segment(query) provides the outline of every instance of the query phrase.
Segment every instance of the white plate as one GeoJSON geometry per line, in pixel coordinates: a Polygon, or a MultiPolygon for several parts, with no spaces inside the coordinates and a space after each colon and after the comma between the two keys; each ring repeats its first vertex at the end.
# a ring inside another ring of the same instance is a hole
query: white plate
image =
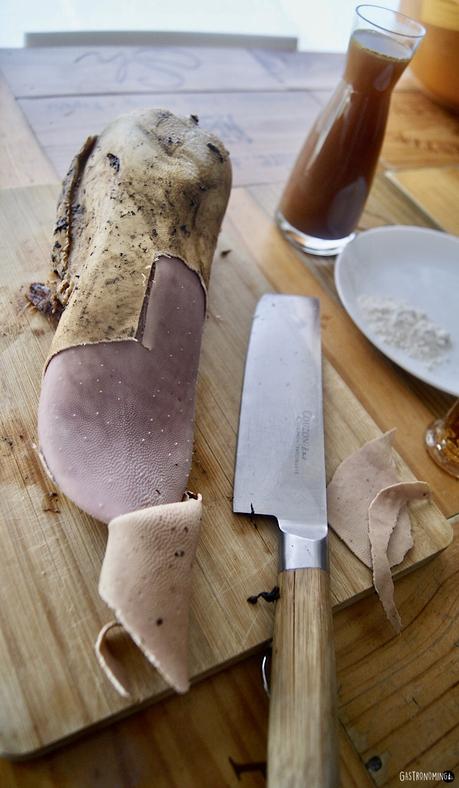
{"type": "Polygon", "coordinates": [[[377,348],[401,367],[420,379],[447,393],[459,396],[459,239],[445,233],[424,228],[401,226],[390,226],[370,230],[359,234],[338,256],[335,269],[335,282],[342,304],[356,325],[377,348]],[[358,299],[363,295],[391,298],[414,307],[426,313],[431,321],[447,330],[451,336],[452,346],[443,360],[430,369],[428,363],[411,357],[407,352],[384,342],[374,332],[365,318],[358,299]]]}

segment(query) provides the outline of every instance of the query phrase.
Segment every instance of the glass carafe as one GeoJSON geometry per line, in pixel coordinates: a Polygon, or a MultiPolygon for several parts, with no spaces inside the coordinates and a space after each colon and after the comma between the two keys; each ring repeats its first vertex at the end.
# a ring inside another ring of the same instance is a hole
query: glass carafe
{"type": "Polygon", "coordinates": [[[348,48],[344,74],[329,102],[320,114],[304,144],[285,188],[276,217],[278,224],[289,240],[304,251],[320,255],[337,254],[352,237],[365,204],[372,182],[384,137],[392,90],[408,64],[424,34],[424,27],[403,14],[374,5],[361,5],[356,8],[355,21],[348,48]]]}

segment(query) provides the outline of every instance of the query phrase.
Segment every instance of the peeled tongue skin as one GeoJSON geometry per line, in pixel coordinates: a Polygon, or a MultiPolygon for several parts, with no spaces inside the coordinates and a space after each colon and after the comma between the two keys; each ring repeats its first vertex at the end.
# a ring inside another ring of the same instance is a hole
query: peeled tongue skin
{"type": "MultiPolygon", "coordinates": [[[[108,543],[99,583],[99,594],[114,611],[116,617],[148,659],[178,692],[185,692],[189,686],[187,660],[188,630],[192,569],[199,533],[202,509],[201,496],[176,503],[152,507],[120,516],[110,521],[108,543]]],[[[129,694],[129,677],[122,663],[110,649],[106,636],[111,625],[106,625],[99,636],[95,649],[99,662],[118,691],[125,696],[129,694]]]]}
{"type": "Polygon", "coordinates": [[[51,358],[44,375],[39,407],[38,428],[40,450],[50,474],[59,488],[82,509],[105,523],[122,514],[155,505],[182,501],[191,465],[195,391],[205,307],[205,294],[197,274],[176,258],[161,257],[156,263],[144,324],[142,341],[126,340],[76,346],[60,352],[51,358]]]}
{"type": "MultiPolygon", "coordinates": [[[[367,443],[343,461],[337,469],[327,489],[327,498],[328,516],[330,524],[337,534],[367,567],[372,568],[371,550],[368,529],[368,510],[371,502],[380,490],[399,481],[392,456],[392,444],[395,430],[392,430],[367,443]]],[[[407,508],[402,506],[390,539],[388,550],[389,561],[391,566],[401,562],[408,549],[412,548],[411,525],[407,508]]]]}
{"type": "Polygon", "coordinates": [[[401,620],[394,599],[394,589],[387,549],[390,538],[396,525],[401,507],[409,500],[414,500],[428,497],[430,493],[429,485],[424,482],[415,481],[413,482],[401,482],[381,490],[371,503],[368,511],[369,527],[369,535],[373,567],[373,583],[389,620],[398,633],[401,629],[401,620]]]}
{"type": "Polygon", "coordinates": [[[401,562],[413,544],[410,519],[406,506],[408,501],[429,496],[429,486],[424,482],[399,482],[393,461],[391,448],[395,429],[367,443],[343,461],[337,469],[327,489],[328,520],[332,528],[356,556],[373,571],[373,583],[389,620],[398,633],[401,629],[401,620],[394,601],[394,588],[390,567],[401,562]]]}

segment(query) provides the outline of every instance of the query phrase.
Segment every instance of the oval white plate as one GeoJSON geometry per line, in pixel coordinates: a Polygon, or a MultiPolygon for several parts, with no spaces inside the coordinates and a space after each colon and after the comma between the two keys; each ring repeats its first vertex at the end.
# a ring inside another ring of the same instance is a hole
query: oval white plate
{"type": "Polygon", "coordinates": [[[423,228],[403,226],[388,226],[366,231],[358,235],[338,256],[335,268],[335,282],[342,304],[356,325],[377,348],[401,367],[420,379],[448,393],[459,396],[459,239],[445,233],[423,228]],[[429,363],[411,357],[407,352],[382,341],[368,325],[359,302],[359,297],[365,295],[390,298],[414,307],[426,313],[431,321],[447,330],[451,336],[452,346],[442,362],[429,369],[429,363]]]}

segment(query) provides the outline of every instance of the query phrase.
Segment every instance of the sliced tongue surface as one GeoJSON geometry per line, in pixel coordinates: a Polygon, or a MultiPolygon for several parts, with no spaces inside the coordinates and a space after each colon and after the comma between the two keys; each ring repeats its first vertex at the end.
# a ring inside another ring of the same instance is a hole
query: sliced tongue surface
{"type": "Polygon", "coordinates": [[[47,467],[56,484],[83,510],[106,523],[119,515],[154,505],[181,501],[186,487],[191,463],[196,382],[205,306],[205,295],[198,276],[177,259],[162,258],[157,262],[144,324],[142,342],[131,340],[83,345],[70,348],[52,357],[45,372],[39,406],[39,444],[47,467]]]}

